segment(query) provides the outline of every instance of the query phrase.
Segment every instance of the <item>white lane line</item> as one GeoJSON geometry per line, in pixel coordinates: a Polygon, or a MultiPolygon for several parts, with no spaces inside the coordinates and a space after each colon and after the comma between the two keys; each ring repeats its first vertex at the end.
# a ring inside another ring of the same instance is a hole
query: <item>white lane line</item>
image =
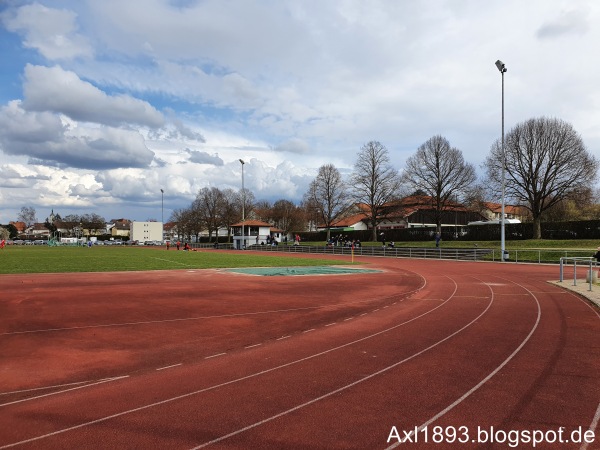
{"type": "Polygon", "coordinates": [[[349,318],[344,319],[344,321],[348,321],[353,319],[353,317],[349,317],[349,318]]]}
{"type": "Polygon", "coordinates": [[[227,353],[225,352],[217,354],[216,354],[208,356],[207,356],[203,359],[209,359],[225,355],[227,353]]]}
{"type": "MultiPolygon", "coordinates": [[[[448,412],[461,403],[473,393],[486,383],[502,369],[507,364],[516,356],[529,340],[536,330],[539,324],[541,317],[541,306],[536,296],[529,290],[525,287],[517,283],[513,283],[518,286],[519,286],[525,290],[535,299],[537,306],[537,318],[532,328],[529,333],[516,349],[495,369],[463,395],[456,400],[441,411],[415,429],[419,432],[443,416],[448,412]]],[[[386,448],[388,450],[395,448],[410,438],[413,432],[412,430],[407,437],[386,448]]],[[[497,286],[500,284],[491,284],[491,286],[497,286]]],[[[494,294],[492,290],[492,297],[494,294]]]]}
{"type": "MultiPolygon", "coordinates": [[[[382,374],[434,348],[458,334],[478,321],[490,308],[494,300],[492,295],[486,308],[475,318],[470,322],[444,338],[424,349],[406,358],[380,370],[364,377],[349,384],[299,405],[250,425],[247,426],[192,448],[191,450],[197,450],[217,443],[269,422],[283,416],[296,411],[326,398],[330,397],[370,379],[382,374]]],[[[520,349],[526,341],[521,344],[520,349]]]]}
{"type": "MultiPolygon", "coordinates": [[[[598,435],[595,431],[597,427],[600,420],[600,404],[599,402],[596,412],[590,425],[589,430],[593,432],[594,436],[598,437],[598,435]]],[[[588,442],[586,440],[580,448],[580,450],[586,450],[588,446],[588,442]]]]}
{"type": "Polygon", "coordinates": [[[332,322],[334,323],[330,323],[326,325],[325,326],[325,327],[329,327],[337,324],[335,323],[337,322],[332,322]]]}
{"type": "Polygon", "coordinates": [[[158,371],[168,369],[175,367],[181,366],[182,364],[183,363],[179,363],[178,364],[168,365],[170,366],[161,367],[154,370],[158,371]]]}
{"type": "Polygon", "coordinates": [[[177,264],[184,266],[193,267],[193,265],[176,261],[171,260],[162,258],[154,257],[150,257],[150,259],[154,259],[166,262],[177,264]]]}
{"type": "MultiPolygon", "coordinates": [[[[21,403],[50,396],[81,389],[105,383],[122,379],[130,377],[127,375],[123,376],[109,378],[96,382],[58,391],[18,400],[1,404],[0,403],[0,407],[21,403]]],[[[0,447],[1,448],[5,447],[0,447]]]]}
{"type": "Polygon", "coordinates": [[[291,335],[285,335],[287,336],[283,336],[276,339],[276,340],[280,340],[287,339],[291,337],[291,335]]]}
{"type": "Polygon", "coordinates": [[[56,385],[45,386],[34,388],[3,392],[0,393],[0,396],[5,395],[10,395],[23,393],[37,391],[46,390],[65,387],[70,386],[81,385],[105,381],[114,379],[109,377],[110,378],[104,378],[100,379],[83,381],[67,383],[56,385]]]}
{"type": "Polygon", "coordinates": [[[304,330],[303,333],[307,333],[310,332],[315,331],[314,327],[313,329],[304,330]]]}
{"type": "Polygon", "coordinates": [[[257,344],[250,345],[243,347],[246,349],[247,349],[260,346],[263,344],[259,343],[257,344]]]}
{"type": "Polygon", "coordinates": [[[229,314],[209,316],[201,316],[186,318],[180,318],[159,320],[132,322],[105,324],[80,326],[32,330],[17,331],[0,333],[0,336],[51,332],[88,329],[97,328],[101,328],[129,326],[166,323],[213,319],[259,315],[308,310],[312,310],[321,308],[321,306],[315,306],[313,307],[296,308],[277,310],[271,310],[254,312],[250,312],[234,314],[229,314]]]}
{"type": "MultiPolygon", "coordinates": [[[[435,311],[453,298],[457,290],[457,286],[454,281],[454,291],[445,302],[419,315],[388,328],[369,335],[300,359],[254,373],[222,383],[167,399],[103,417],[49,433],[6,445],[0,447],[1,450],[36,441],[92,425],[105,422],[115,418],[123,416],[179,400],[247,380],[269,373],[295,365],[359,343],[386,333],[419,319],[435,311]]],[[[213,356],[213,357],[225,354],[225,353],[213,356]]],[[[289,335],[282,338],[290,337],[289,335]]]]}

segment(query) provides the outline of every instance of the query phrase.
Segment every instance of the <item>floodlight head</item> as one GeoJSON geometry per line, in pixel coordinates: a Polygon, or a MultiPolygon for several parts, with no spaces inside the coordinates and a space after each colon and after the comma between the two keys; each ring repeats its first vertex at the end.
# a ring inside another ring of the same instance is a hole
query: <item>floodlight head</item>
{"type": "Polygon", "coordinates": [[[498,60],[495,63],[495,64],[500,72],[503,73],[505,73],[507,70],[505,65],[502,61],[498,60]]]}
{"type": "Polygon", "coordinates": [[[161,193],[164,193],[164,190],[162,189],[160,189],[161,193]]]}
{"type": "Polygon", "coordinates": [[[239,159],[239,162],[243,165],[246,163],[241,159],[239,159]]]}

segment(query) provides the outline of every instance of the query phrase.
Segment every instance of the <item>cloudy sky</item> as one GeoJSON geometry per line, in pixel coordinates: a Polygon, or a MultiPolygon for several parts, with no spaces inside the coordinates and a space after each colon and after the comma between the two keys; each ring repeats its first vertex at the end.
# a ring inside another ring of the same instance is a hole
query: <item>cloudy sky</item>
{"type": "Polygon", "coordinates": [[[22,206],[33,206],[42,222],[52,209],[62,215],[96,213],[108,219],[120,218],[168,220],[173,209],[187,207],[201,187],[241,188],[241,157],[244,161],[244,184],[259,199],[274,201],[282,198],[299,202],[321,164],[332,163],[345,174],[350,173],[362,144],[374,139],[389,149],[393,165],[401,171],[407,158],[432,136],[441,134],[464,153],[465,159],[479,168],[501,131],[501,76],[494,64],[500,58],[505,64],[505,129],[535,116],[557,117],[574,125],[592,154],[600,157],[600,2],[593,0],[224,0],[0,0],[0,224],[15,220],[22,206]]]}

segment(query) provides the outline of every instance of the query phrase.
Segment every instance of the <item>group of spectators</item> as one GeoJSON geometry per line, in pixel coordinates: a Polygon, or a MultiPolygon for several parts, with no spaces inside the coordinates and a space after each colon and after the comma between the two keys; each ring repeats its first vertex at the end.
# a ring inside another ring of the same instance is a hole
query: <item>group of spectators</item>
{"type": "Polygon", "coordinates": [[[329,247],[338,247],[338,246],[350,248],[354,248],[362,246],[360,240],[356,239],[351,240],[346,236],[340,234],[340,235],[332,237],[327,241],[326,246],[329,247]]]}

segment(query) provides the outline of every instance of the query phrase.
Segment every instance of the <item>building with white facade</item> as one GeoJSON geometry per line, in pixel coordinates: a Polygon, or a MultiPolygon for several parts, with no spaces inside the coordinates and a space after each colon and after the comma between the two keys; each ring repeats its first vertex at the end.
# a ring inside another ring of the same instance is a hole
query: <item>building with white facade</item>
{"type": "Polygon", "coordinates": [[[142,243],[150,241],[163,242],[163,222],[134,222],[136,221],[130,223],[130,239],[134,241],[142,242],[142,243]]]}

